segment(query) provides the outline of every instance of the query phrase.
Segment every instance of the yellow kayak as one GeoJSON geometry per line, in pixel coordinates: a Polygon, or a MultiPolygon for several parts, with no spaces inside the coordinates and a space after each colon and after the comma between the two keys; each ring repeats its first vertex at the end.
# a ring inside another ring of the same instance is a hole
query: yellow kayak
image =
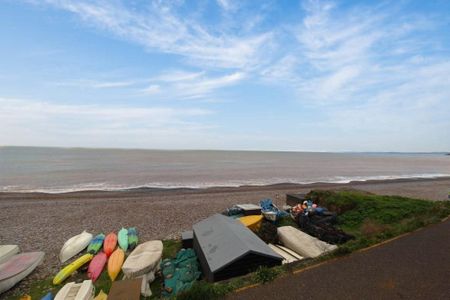
{"type": "Polygon", "coordinates": [[[260,227],[263,219],[263,216],[261,215],[248,215],[250,216],[246,216],[239,218],[239,220],[240,222],[251,230],[253,231],[257,231],[260,227]]]}
{"type": "Polygon", "coordinates": [[[91,260],[92,260],[93,256],[92,254],[85,254],[70,264],[65,267],[54,277],[53,282],[54,285],[60,284],[74,272],[80,268],[82,266],[91,260]]]}
{"type": "Polygon", "coordinates": [[[125,253],[124,252],[121,248],[117,248],[111,255],[109,258],[108,263],[108,268],[107,266],[109,277],[110,277],[112,281],[114,281],[118,275],[124,262],[125,257],[125,253]]]}
{"type": "Polygon", "coordinates": [[[100,290],[99,294],[93,299],[96,300],[107,300],[107,296],[108,296],[107,294],[102,291],[104,290],[100,290]]]}
{"type": "Polygon", "coordinates": [[[32,299],[31,296],[27,295],[22,296],[19,300],[31,300],[32,299]]]}

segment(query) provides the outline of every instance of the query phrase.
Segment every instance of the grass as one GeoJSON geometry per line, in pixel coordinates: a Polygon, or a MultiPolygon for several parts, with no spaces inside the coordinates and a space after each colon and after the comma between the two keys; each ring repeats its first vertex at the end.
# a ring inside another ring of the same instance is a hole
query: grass
{"type": "MultiPolygon", "coordinates": [[[[395,196],[382,196],[356,191],[313,191],[309,195],[316,203],[338,213],[338,226],[345,231],[354,235],[355,239],[342,245],[334,252],[318,258],[305,260],[292,264],[270,268],[260,268],[254,273],[218,283],[208,283],[203,280],[196,282],[190,290],[178,295],[176,299],[218,299],[239,288],[250,285],[270,282],[279,276],[284,276],[298,270],[325,260],[348,254],[352,252],[375,244],[407,232],[413,231],[421,227],[437,222],[450,215],[450,201],[428,201],[395,196]]],[[[34,299],[39,299],[49,291],[56,292],[61,286],[56,287],[52,286],[52,277],[33,284],[28,293],[34,299]]],[[[164,240],[163,258],[174,257],[181,247],[181,241],[177,240],[164,240]]],[[[101,289],[105,292],[109,291],[111,284],[106,271],[101,276],[95,284],[97,292],[101,289]]],[[[151,285],[153,294],[150,299],[160,299],[162,280],[158,277],[151,285]]],[[[286,217],[278,222],[277,226],[297,226],[290,217],[286,217]]],[[[65,281],[82,280],[86,278],[86,273],[82,271],[65,281]]]]}

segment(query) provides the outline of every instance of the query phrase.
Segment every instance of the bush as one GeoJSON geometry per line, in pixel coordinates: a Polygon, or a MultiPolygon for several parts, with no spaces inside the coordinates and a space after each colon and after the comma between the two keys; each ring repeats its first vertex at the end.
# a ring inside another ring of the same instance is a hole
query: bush
{"type": "Polygon", "coordinates": [[[275,269],[266,267],[264,266],[260,266],[256,271],[254,274],[254,278],[256,282],[264,284],[272,281],[277,277],[278,273],[275,269]]]}

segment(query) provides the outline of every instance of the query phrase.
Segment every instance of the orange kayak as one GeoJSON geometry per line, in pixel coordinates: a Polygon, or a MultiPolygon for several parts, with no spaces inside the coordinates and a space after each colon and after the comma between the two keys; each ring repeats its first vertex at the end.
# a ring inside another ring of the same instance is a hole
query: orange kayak
{"type": "Polygon", "coordinates": [[[109,233],[105,238],[103,246],[103,249],[105,253],[108,257],[112,254],[115,249],[117,245],[117,235],[114,233],[109,233]]]}
{"type": "Polygon", "coordinates": [[[122,266],[124,262],[125,257],[125,253],[122,249],[118,248],[113,252],[109,258],[108,263],[108,274],[112,281],[114,281],[120,272],[122,266]]]}

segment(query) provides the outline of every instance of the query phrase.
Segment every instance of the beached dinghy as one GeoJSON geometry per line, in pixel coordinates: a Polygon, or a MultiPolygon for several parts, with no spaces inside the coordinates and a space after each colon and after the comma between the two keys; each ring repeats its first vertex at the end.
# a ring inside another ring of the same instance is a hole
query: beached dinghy
{"type": "Polygon", "coordinates": [[[329,244],[307,234],[291,226],[284,226],[277,229],[280,242],[288,248],[294,251],[300,255],[304,257],[309,257],[313,258],[334,250],[338,248],[336,247],[338,246],[329,244]]]}
{"type": "Polygon", "coordinates": [[[102,248],[105,237],[105,236],[103,233],[99,233],[89,244],[87,250],[87,252],[92,254],[94,255],[98,253],[101,248],[102,248]]]}
{"type": "Polygon", "coordinates": [[[0,265],[0,293],[1,293],[11,288],[20,281],[30,274],[42,261],[44,257],[44,252],[29,252],[27,253],[17,254],[11,257],[5,262],[0,265]]]}
{"type": "Polygon", "coordinates": [[[137,231],[135,227],[132,227],[128,229],[128,244],[129,250],[132,250],[137,246],[138,242],[138,236],[137,231]]]}
{"type": "Polygon", "coordinates": [[[106,263],[108,258],[104,252],[101,252],[95,256],[90,263],[88,269],[88,277],[94,282],[96,281],[102,272],[106,263]]]}
{"type": "Polygon", "coordinates": [[[115,249],[117,245],[117,236],[115,233],[111,233],[106,236],[104,241],[103,250],[108,257],[112,254],[115,249]]]}
{"type": "Polygon", "coordinates": [[[53,284],[56,285],[61,283],[67,278],[74,272],[80,268],[82,266],[93,259],[93,255],[88,253],[80,257],[76,260],[62,269],[54,278],[53,280],[53,284]]]}
{"type": "Polygon", "coordinates": [[[146,274],[158,267],[162,256],[163,246],[162,242],[159,240],[155,240],[153,241],[149,241],[139,245],[128,257],[122,267],[123,272],[127,278],[135,278],[142,275],[146,274]]]}
{"type": "Polygon", "coordinates": [[[91,280],[86,280],[78,284],[74,282],[67,283],[57,294],[53,300],[90,300],[94,299],[95,292],[95,288],[91,280]]]}
{"type": "Polygon", "coordinates": [[[85,231],[82,232],[82,233],[73,237],[66,241],[61,250],[59,257],[59,258],[62,264],[74,256],[79,253],[88,246],[91,241],[93,237],[93,235],[85,231]]]}
{"type": "Polygon", "coordinates": [[[119,231],[118,236],[118,242],[120,249],[121,247],[123,251],[126,252],[128,248],[128,230],[124,228],[123,228],[119,231]]]}
{"type": "Polygon", "coordinates": [[[0,245],[0,264],[4,263],[5,262],[11,257],[14,255],[19,253],[19,247],[16,245],[0,245]]]}
{"type": "Polygon", "coordinates": [[[109,276],[110,277],[112,281],[114,281],[120,272],[122,266],[124,262],[125,256],[125,254],[123,250],[119,248],[117,248],[111,255],[109,258],[107,267],[109,276]]]}

